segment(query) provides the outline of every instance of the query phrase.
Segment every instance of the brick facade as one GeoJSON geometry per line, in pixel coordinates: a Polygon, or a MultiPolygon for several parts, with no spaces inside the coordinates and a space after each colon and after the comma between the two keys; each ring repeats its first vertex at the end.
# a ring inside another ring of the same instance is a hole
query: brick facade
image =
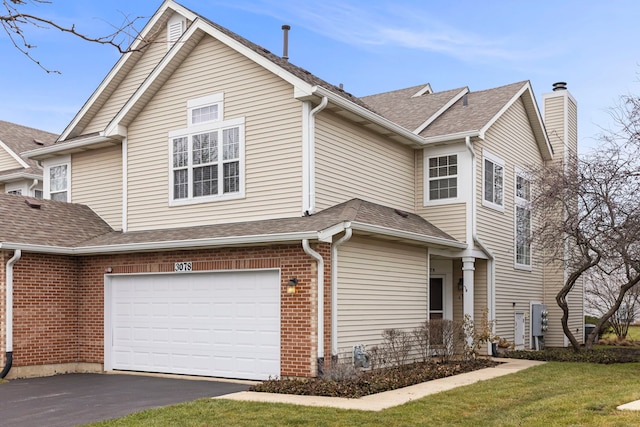
{"type": "MultiPolygon", "coordinates": [[[[14,268],[14,367],[74,363],[104,363],[104,275],[108,268],[114,274],[127,274],[172,272],[175,262],[192,261],[194,271],[220,271],[276,268],[281,270],[281,376],[315,376],[317,372],[317,268],[315,260],[305,253],[300,244],[274,246],[106,255],[76,257],[41,254],[25,253],[14,268]],[[299,278],[297,294],[286,294],[286,288],[291,277],[299,278]]],[[[330,356],[330,245],[325,242],[311,246],[323,256],[325,267],[325,354],[330,356]]],[[[4,292],[4,268],[9,258],[6,253],[0,257],[1,288],[0,293],[4,292]]],[[[5,303],[3,293],[0,308],[5,303]]],[[[4,346],[4,332],[0,342],[4,346]]],[[[2,329],[5,324],[3,316],[2,329]]]]}

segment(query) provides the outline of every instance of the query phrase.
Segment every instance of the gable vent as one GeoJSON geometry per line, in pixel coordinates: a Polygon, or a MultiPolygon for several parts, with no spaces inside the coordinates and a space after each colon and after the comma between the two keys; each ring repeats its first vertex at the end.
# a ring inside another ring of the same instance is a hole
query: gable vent
{"type": "Polygon", "coordinates": [[[186,26],[186,21],[184,17],[178,14],[174,14],[169,20],[167,24],[167,37],[168,49],[170,49],[176,41],[180,38],[184,31],[186,26]]]}

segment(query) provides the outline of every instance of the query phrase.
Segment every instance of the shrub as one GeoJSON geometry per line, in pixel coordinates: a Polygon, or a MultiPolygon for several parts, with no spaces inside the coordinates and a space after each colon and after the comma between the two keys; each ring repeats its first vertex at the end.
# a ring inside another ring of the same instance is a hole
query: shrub
{"type": "Polygon", "coordinates": [[[519,350],[508,352],[503,357],[534,360],[547,361],[574,362],[583,362],[603,364],[622,363],[635,362],[640,361],[640,349],[633,350],[620,348],[595,348],[589,351],[585,350],[577,352],[572,349],[566,348],[551,348],[540,351],[524,350],[519,350]]]}

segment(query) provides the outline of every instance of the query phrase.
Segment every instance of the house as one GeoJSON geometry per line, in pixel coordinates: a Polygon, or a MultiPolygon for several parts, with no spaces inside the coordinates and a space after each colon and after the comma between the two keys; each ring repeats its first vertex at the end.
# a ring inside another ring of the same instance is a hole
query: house
{"type": "Polygon", "coordinates": [[[44,131],[0,120],[0,192],[42,198],[42,171],[34,160],[22,157],[19,153],[50,145],[57,139],[57,135],[44,131]]]}
{"type": "MultiPolygon", "coordinates": [[[[54,144],[22,153],[45,167],[44,201],[2,195],[0,208],[6,221],[0,234],[0,278],[5,297],[0,303],[5,334],[0,342],[5,355],[3,376],[32,376],[63,372],[127,370],[257,379],[273,376],[316,376],[328,358],[352,352],[355,345],[375,345],[386,328],[410,329],[429,319],[479,319],[486,310],[496,322],[496,333],[523,348],[535,347],[531,308],[544,302],[549,308],[549,327],[544,344],[562,347],[564,340],[552,298],[562,279],[562,270],[546,265],[529,242],[531,220],[527,166],[562,160],[565,147],[575,146],[575,102],[564,85],[543,98],[546,120],[540,113],[528,81],[476,92],[466,88],[434,93],[428,84],[360,99],[174,2],[166,0],[141,32],[156,41],[122,56],[54,144]]],[[[580,288],[570,302],[577,308],[570,325],[582,328],[580,288]]]]}

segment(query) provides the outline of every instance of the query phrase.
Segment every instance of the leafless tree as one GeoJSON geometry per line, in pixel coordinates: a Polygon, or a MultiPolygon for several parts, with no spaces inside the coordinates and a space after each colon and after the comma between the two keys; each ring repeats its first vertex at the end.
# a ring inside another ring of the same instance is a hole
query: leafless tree
{"type": "Polygon", "coordinates": [[[599,148],[591,154],[579,158],[575,155],[568,156],[564,165],[552,164],[533,172],[538,190],[533,199],[534,210],[539,225],[533,234],[534,240],[544,251],[550,261],[560,264],[567,272],[565,280],[555,299],[563,312],[561,321],[564,332],[576,351],[581,347],[568,325],[569,311],[567,297],[578,281],[584,279],[587,272],[596,271],[600,274],[618,277],[620,281],[609,307],[602,314],[594,331],[587,339],[586,347],[591,348],[596,334],[600,327],[615,314],[625,299],[625,295],[640,281],[640,143],[640,102],[634,97],[625,97],[615,111],[620,130],[601,135],[599,148]]]}
{"type": "MultiPolygon", "coordinates": [[[[76,25],[66,26],[45,17],[26,12],[27,6],[34,5],[51,5],[53,1],[45,0],[2,0],[2,9],[0,13],[0,23],[14,47],[48,73],[60,73],[59,71],[50,69],[37,60],[32,53],[36,46],[30,43],[27,34],[28,28],[52,29],[69,34],[89,42],[112,46],[122,53],[130,52],[130,47],[133,41],[141,36],[135,29],[134,25],[141,17],[132,18],[123,14],[123,22],[119,25],[112,25],[113,31],[108,34],[100,36],[93,36],[86,32],[77,29],[76,25]]],[[[135,50],[143,48],[149,42],[143,42],[135,50]]]]}

